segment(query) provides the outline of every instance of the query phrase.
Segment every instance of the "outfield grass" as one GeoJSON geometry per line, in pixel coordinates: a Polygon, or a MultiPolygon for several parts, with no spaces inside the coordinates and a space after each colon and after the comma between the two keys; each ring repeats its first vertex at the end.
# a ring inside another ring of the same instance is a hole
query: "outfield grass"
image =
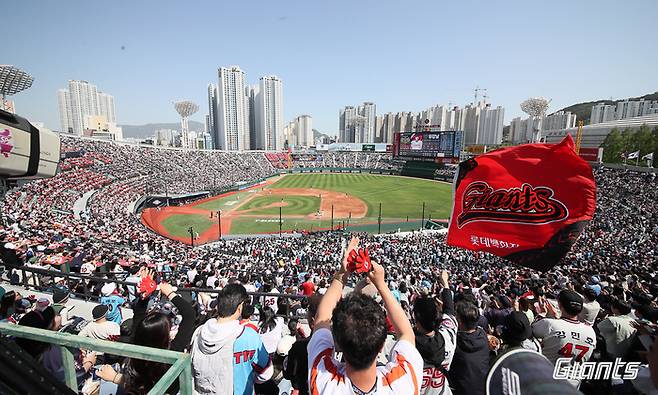
{"type": "Polygon", "coordinates": [[[195,232],[201,233],[208,229],[211,226],[216,223],[210,220],[206,215],[198,214],[174,214],[162,221],[162,224],[165,229],[170,235],[180,237],[190,237],[188,230],[190,226],[194,228],[195,232]]]}
{"type": "Polygon", "coordinates": [[[382,202],[382,218],[411,219],[420,219],[422,215],[422,206],[425,202],[425,218],[448,218],[451,208],[451,185],[430,180],[402,177],[372,175],[368,174],[292,174],[284,177],[272,185],[271,188],[310,188],[323,189],[348,193],[363,200],[368,205],[368,213],[365,217],[377,218],[379,209],[379,203],[382,202]]]}
{"type": "Polygon", "coordinates": [[[273,204],[283,202],[287,204],[282,207],[282,212],[287,215],[306,215],[314,213],[319,210],[321,201],[319,197],[315,196],[301,196],[293,195],[289,196],[279,195],[273,195],[269,196],[259,196],[252,199],[238,209],[238,211],[254,210],[247,213],[250,215],[279,215],[279,207],[265,207],[273,204]]]}

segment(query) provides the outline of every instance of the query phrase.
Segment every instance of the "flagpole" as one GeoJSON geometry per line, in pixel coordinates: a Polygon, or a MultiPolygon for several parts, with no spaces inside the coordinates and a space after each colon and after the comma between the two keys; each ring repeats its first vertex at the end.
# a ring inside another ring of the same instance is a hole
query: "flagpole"
{"type": "Polygon", "coordinates": [[[636,167],[639,166],[640,150],[638,146],[638,150],[637,152],[638,154],[636,158],[636,167]]]}

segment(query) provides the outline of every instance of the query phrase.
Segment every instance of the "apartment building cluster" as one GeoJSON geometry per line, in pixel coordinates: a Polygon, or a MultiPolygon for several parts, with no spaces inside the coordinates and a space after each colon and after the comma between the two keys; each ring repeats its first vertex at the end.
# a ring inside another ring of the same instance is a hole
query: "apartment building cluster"
{"type": "Polygon", "coordinates": [[[426,120],[438,130],[462,130],[464,134],[464,141],[466,145],[486,144],[484,145],[501,144],[503,135],[504,108],[500,106],[494,107],[490,103],[479,102],[475,105],[471,104],[464,107],[438,105],[419,112],[391,112],[380,115],[376,115],[376,105],[370,101],[358,106],[347,106],[340,110],[339,119],[339,141],[350,143],[392,143],[394,134],[398,132],[409,132],[414,131],[415,127],[424,125],[426,120]]]}
{"type": "Polygon", "coordinates": [[[100,91],[97,86],[86,81],[78,80],[69,80],[67,89],[58,89],[58,102],[61,132],[84,136],[104,138],[115,140],[123,140],[122,129],[116,125],[116,113],[113,95],[100,91]]]}
{"type": "Polygon", "coordinates": [[[541,140],[543,132],[571,128],[575,127],[577,118],[576,114],[569,112],[560,111],[553,114],[542,117],[515,118],[511,121],[509,134],[506,140],[514,144],[533,142],[541,140]]]}
{"type": "Polygon", "coordinates": [[[653,101],[641,99],[641,100],[632,101],[628,100],[622,101],[615,104],[610,104],[600,103],[593,106],[591,111],[590,120],[590,125],[606,122],[654,114],[658,114],[658,101],[653,101]]]}

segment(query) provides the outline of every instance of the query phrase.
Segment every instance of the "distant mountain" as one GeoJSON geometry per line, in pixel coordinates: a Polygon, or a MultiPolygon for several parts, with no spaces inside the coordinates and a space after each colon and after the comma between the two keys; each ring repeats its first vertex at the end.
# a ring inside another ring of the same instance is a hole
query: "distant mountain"
{"type": "Polygon", "coordinates": [[[627,100],[639,100],[643,99],[648,100],[658,100],[658,91],[644,96],[625,99],[615,100],[600,100],[575,104],[564,108],[557,111],[569,111],[572,113],[577,115],[577,120],[583,120],[585,124],[589,124],[591,113],[591,108],[595,105],[601,103],[609,104],[609,105],[618,103],[619,102],[627,100]]]}
{"type": "MultiPolygon", "coordinates": [[[[156,130],[161,129],[169,129],[180,130],[181,126],[180,123],[148,123],[150,124],[138,125],[118,125],[122,127],[124,137],[143,138],[154,136],[156,130]]],[[[204,131],[204,124],[196,121],[189,121],[189,129],[193,131],[204,131]]]]}
{"type": "Polygon", "coordinates": [[[331,139],[332,136],[322,133],[315,129],[312,129],[313,133],[313,137],[314,141],[321,137],[329,139],[331,139]]]}

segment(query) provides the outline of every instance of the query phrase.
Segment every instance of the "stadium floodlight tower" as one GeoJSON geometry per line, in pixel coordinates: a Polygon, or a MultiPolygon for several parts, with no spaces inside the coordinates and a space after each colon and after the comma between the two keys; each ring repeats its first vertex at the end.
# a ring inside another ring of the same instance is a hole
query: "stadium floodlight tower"
{"type": "Polygon", "coordinates": [[[0,109],[5,110],[6,101],[6,97],[15,94],[31,87],[33,81],[33,77],[24,71],[10,65],[0,65],[0,109]]]}
{"type": "Polygon", "coordinates": [[[185,100],[174,102],[175,109],[181,117],[181,143],[184,148],[190,148],[188,136],[189,131],[188,122],[188,118],[192,115],[197,112],[199,108],[198,105],[191,101],[185,100]]]}
{"type": "Polygon", "coordinates": [[[529,115],[529,116],[533,118],[533,142],[541,142],[541,124],[548,108],[551,100],[541,97],[537,97],[535,98],[530,98],[524,101],[520,105],[522,111],[529,115]],[[535,125],[535,120],[539,120],[535,125]]]}

